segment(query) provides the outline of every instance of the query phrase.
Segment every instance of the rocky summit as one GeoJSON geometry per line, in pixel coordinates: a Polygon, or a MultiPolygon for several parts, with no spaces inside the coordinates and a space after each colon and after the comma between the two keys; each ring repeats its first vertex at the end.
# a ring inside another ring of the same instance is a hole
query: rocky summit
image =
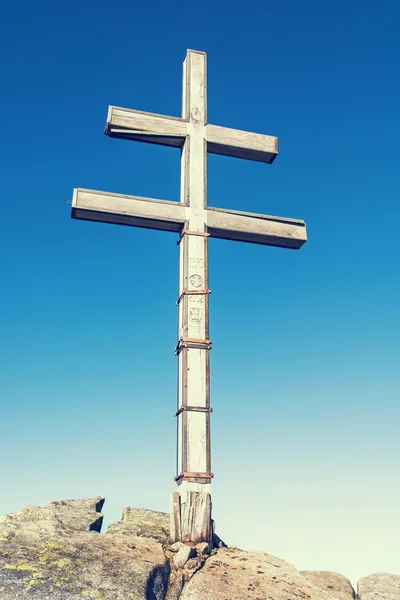
{"type": "Polygon", "coordinates": [[[19,512],[0,517],[0,600],[242,600],[366,600],[400,600],[400,575],[378,574],[362,579],[359,583],[357,596],[348,580],[340,574],[324,571],[299,571],[281,559],[261,552],[250,552],[226,546],[216,535],[213,548],[205,542],[192,548],[180,542],[169,544],[169,518],[167,514],[144,509],[125,508],[120,522],[109,526],[105,533],[101,534],[103,497],[51,502],[41,507],[28,506],[19,512]]]}

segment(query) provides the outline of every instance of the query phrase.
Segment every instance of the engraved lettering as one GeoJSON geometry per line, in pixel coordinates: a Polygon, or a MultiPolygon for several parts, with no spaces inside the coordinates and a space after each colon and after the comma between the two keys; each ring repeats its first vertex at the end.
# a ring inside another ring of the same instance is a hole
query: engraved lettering
{"type": "Polygon", "coordinates": [[[202,321],[203,315],[203,311],[199,308],[192,308],[192,306],[189,310],[189,318],[192,323],[194,323],[198,324],[202,321]]]}
{"type": "Polygon", "coordinates": [[[204,296],[202,295],[189,295],[189,299],[190,303],[195,304],[200,304],[204,303],[204,296]]]}
{"type": "Polygon", "coordinates": [[[203,258],[189,258],[189,263],[190,269],[194,271],[203,270],[204,268],[204,262],[203,258]]]}

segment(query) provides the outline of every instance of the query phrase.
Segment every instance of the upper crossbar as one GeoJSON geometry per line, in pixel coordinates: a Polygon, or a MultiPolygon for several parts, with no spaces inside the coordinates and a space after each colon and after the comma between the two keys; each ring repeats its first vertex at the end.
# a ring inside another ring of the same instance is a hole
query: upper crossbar
{"type": "MultiPolygon", "coordinates": [[[[111,137],[174,147],[182,147],[189,132],[187,119],[110,106],[105,127],[105,134],[111,137]]],[[[206,142],[207,151],[212,153],[271,164],[278,154],[278,141],[276,137],[207,124],[204,128],[204,138],[206,142]]]]}

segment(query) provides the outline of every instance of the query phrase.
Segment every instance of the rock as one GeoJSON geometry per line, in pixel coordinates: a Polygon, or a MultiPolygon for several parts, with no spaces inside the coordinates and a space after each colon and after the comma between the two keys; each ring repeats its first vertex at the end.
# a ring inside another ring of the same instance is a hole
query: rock
{"type": "Polygon", "coordinates": [[[102,516],[99,512],[103,503],[102,498],[53,502],[40,507],[29,506],[19,512],[0,518],[0,600],[126,600],[165,599],[169,575],[169,564],[164,555],[161,544],[154,539],[136,536],[138,528],[134,525],[130,533],[125,521],[122,534],[115,532],[104,535],[93,535],[89,532],[100,530],[102,516]]]}
{"type": "MultiPolygon", "coordinates": [[[[0,517],[0,600],[354,600],[355,594],[350,582],[343,576],[327,571],[298,571],[291,565],[282,560],[261,552],[246,552],[237,548],[228,548],[214,535],[218,549],[204,542],[194,547],[178,542],[169,546],[169,518],[168,514],[142,509],[125,508],[120,522],[109,526],[105,535],[101,534],[103,497],[51,502],[41,507],[29,506],[16,513],[0,517]]],[[[381,573],[362,579],[358,586],[358,600],[400,600],[400,576],[381,573]]]]}
{"type": "Polygon", "coordinates": [[[202,558],[196,557],[194,558],[190,558],[186,563],[183,568],[184,581],[187,582],[193,577],[194,573],[196,573],[203,565],[205,561],[205,558],[202,558]]]}
{"type": "Polygon", "coordinates": [[[183,542],[178,541],[170,545],[168,548],[171,552],[178,552],[181,547],[184,546],[183,542]]]}
{"type": "Polygon", "coordinates": [[[164,600],[179,600],[181,595],[185,580],[184,579],[184,575],[180,572],[178,572],[171,576],[167,594],[164,600]]]}
{"type": "Polygon", "coordinates": [[[13,513],[0,518],[0,525],[9,529],[17,528],[25,524],[27,528],[33,529],[37,528],[45,529],[49,531],[62,528],[65,531],[95,531],[100,532],[103,519],[101,512],[105,500],[99,496],[97,497],[74,500],[66,500],[50,502],[41,507],[29,505],[17,513],[13,513]]]}
{"type": "Polygon", "coordinates": [[[212,537],[213,547],[216,548],[227,547],[227,544],[221,540],[217,534],[213,533],[213,539],[212,537]]]}
{"type": "Polygon", "coordinates": [[[261,552],[248,552],[235,548],[220,548],[215,555],[210,556],[206,561],[202,569],[197,572],[184,587],[180,599],[185,600],[311,600],[341,600],[335,592],[323,591],[305,578],[289,563],[261,552]]]}
{"type": "Polygon", "coordinates": [[[384,573],[377,573],[361,579],[358,583],[358,594],[357,596],[358,600],[400,600],[400,575],[384,573]]]}
{"type": "Polygon", "coordinates": [[[354,600],[355,596],[355,592],[349,580],[343,576],[337,573],[328,571],[300,571],[300,574],[316,586],[327,592],[334,592],[335,596],[338,600],[354,600]]]}
{"type": "Polygon", "coordinates": [[[205,542],[198,543],[195,548],[196,552],[199,557],[204,557],[204,558],[210,555],[212,549],[209,543],[205,542]]]}
{"type": "Polygon", "coordinates": [[[133,534],[142,537],[152,538],[164,544],[169,538],[169,515],[165,513],[145,509],[141,509],[126,507],[123,512],[122,519],[117,523],[110,525],[107,529],[106,534],[132,535],[133,534]]]}
{"type": "Polygon", "coordinates": [[[182,544],[182,545],[178,551],[174,556],[173,558],[175,567],[179,569],[179,568],[183,568],[183,567],[191,557],[195,555],[195,550],[191,547],[184,544],[182,544]]]}

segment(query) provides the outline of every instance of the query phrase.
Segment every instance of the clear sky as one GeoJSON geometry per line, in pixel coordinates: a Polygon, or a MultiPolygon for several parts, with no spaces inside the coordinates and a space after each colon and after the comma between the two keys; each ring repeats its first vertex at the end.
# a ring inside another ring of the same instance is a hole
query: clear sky
{"type": "Polygon", "coordinates": [[[400,441],[399,312],[399,112],[400,10],[397,2],[363,0],[254,2],[217,1],[189,2],[70,1],[66,2],[3,0],[0,37],[2,134],[0,143],[1,175],[1,285],[0,308],[1,479],[0,514],[54,499],[106,495],[106,522],[119,519],[124,504],[167,511],[175,473],[176,331],[177,249],[176,234],[71,220],[69,203],[74,186],[173,200],[179,200],[179,150],[111,139],[102,134],[109,104],[179,116],[181,108],[181,66],[187,47],[208,52],[208,110],[210,123],[279,136],[280,155],[272,166],[216,156],[209,156],[209,205],[307,220],[309,242],[299,252],[211,239],[210,244],[211,321],[213,504],[218,534],[229,543],[274,554],[304,569],[336,570],[355,580],[376,571],[399,572],[400,441]]]}

